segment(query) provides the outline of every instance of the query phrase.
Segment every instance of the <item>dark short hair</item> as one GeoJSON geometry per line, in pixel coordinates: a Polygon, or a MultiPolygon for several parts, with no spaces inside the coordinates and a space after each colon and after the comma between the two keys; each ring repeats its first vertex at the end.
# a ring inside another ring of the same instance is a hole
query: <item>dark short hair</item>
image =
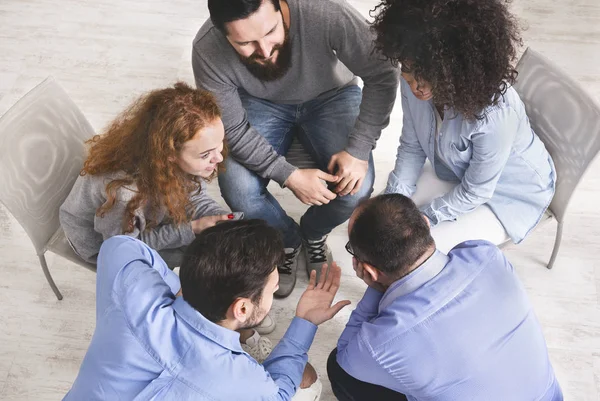
{"type": "Polygon", "coordinates": [[[278,231],[262,220],[254,219],[220,223],[201,232],[186,250],[180,269],[180,276],[183,298],[195,309],[211,322],[218,322],[225,319],[227,310],[236,299],[242,297],[249,298],[258,305],[269,276],[275,268],[283,263],[285,257],[283,243],[278,231]]]}
{"type": "Polygon", "coordinates": [[[367,200],[360,205],[349,236],[350,241],[355,257],[360,261],[367,262],[379,270],[397,279],[409,273],[409,268],[429,249],[435,245],[429,227],[424,219],[422,214],[411,199],[399,194],[385,194],[367,200]]]}
{"type": "Polygon", "coordinates": [[[226,34],[225,23],[247,18],[258,10],[264,1],[270,1],[273,5],[276,11],[280,11],[280,4],[279,0],[208,0],[208,7],[212,23],[217,29],[226,34]]]}
{"type": "Polygon", "coordinates": [[[412,73],[417,80],[424,80],[430,83],[436,103],[451,107],[469,119],[482,118],[486,108],[497,103],[518,75],[513,66],[517,58],[518,48],[522,45],[519,22],[510,12],[507,0],[383,0],[371,12],[374,19],[372,30],[376,33],[375,48],[396,63],[402,63],[403,71],[412,73]]]}

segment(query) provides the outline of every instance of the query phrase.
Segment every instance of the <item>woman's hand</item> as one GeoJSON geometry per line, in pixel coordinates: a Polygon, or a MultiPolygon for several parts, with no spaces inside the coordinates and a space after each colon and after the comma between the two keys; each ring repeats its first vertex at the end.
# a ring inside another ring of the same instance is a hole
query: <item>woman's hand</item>
{"type": "Polygon", "coordinates": [[[226,215],[205,216],[192,221],[191,223],[194,234],[198,234],[204,230],[215,225],[219,221],[229,220],[231,215],[232,214],[226,215]]]}

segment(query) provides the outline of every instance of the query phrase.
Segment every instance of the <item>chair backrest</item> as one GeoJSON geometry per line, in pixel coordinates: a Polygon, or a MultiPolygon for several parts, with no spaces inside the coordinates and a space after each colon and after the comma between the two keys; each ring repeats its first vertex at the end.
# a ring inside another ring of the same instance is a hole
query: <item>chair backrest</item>
{"type": "Polygon", "coordinates": [[[58,216],[59,208],[69,193],[82,167],[85,155],[84,141],[94,135],[94,130],[81,112],[65,92],[51,76],[29,92],[0,118],[0,200],[25,230],[33,243],[37,253],[41,254],[50,239],[60,226],[58,216]]]}
{"type": "Polygon", "coordinates": [[[514,86],[524,103],[532,128],[544,143],[553,159],[557,173],[556,192],[549,208],[558,220],[562,222],[571,197],[589,165],[600,150],[600,106],[578,83],[546,58],[528,47],[516,67],[519,73],[518,78],[514,86]]]}

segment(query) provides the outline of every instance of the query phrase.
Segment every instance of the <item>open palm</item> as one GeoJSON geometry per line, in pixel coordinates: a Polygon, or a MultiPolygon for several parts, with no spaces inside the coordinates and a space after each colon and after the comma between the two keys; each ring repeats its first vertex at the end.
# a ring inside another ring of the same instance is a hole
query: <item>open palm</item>
{"type": "Polygon", "coordinates": [[[341,276],[341,269],[334,261],[329,269],[326,263],[323,265],[319,283],[316,283],[316,271],[311,271],[309,285],[301,297],[297,305],[296,316],[309,321],[316,325],[318,325],[333,318],[343,307],[351,303],[347,300],[340,301],[332,306],[332,303],[339,288],[341,276]]]}

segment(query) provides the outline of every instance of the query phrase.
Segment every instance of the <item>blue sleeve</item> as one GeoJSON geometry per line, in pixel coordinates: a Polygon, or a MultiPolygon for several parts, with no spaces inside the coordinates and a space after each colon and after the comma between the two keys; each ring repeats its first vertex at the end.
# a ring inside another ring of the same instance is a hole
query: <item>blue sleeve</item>
{"type": "Polygon", "coordinates": [[[368,287],[363,297],[355,309],[352,313],[348,322],[338,341],[337,350],[338,348],[338,354],[347,347],[348,343],[357,336],[363,323],[369,321],[377,315],[379,302],[384,294],[370,287],[368,287]]]}
{"type": "Polygon", "coordinates": [[[398,148],[394,170],[389,174],[386,188],[384,193],[399,193],[408,197],[412,196],[416,189],[416,184],[426,159],[426,154],[418,140],[412,119],[407,96],[413,96],[408,85],[405,80],[401,77],[401,99],[403,114],[403,120],[402,133],[400,139],[400,144],[398,148]]]}
{"type": "Polygon", "coordinates": [[[299,387],[308,358],[307,353],[311,345],[317,330],[317,326],[312,323],[300,318],[295,317],[292,321],[288,329],[283,337],[263,364],[264,368],[271,376],[278,388],[278,400],[290,400],[294,395],[299,387]]]}
{"type": "Polygon", "coordinates": [[[97,310],[100,311],[117,297],[120,303],[139,305],[145,298],[160,297],[172,298],[181,288],[178,276],[168,268],[166,264],[158,254],[142,242],[132,237],[119,235],[110,238],[103,243],[99,253],[97,265],[97,310]]]}
{"type": "MultiPolygon", "coordinates": [[[[383,294],[369,288],[360,303],[352,314],[348,323],[338,342],[337,355],[337,362],[346,373],[362,381],[386,387],[400,392],[404,391],[399,382],[389,372],[389,368],[379,362],[379,356],[368,341],[374,334],[390,329],[377,319],[378,305],[383,294]]],[[[387,360],[395,360],[388,355],[387,360]]]]}
{"type": "Polygon", "coordinates": [[[472,146],[472,156],[461,182],[448,193],[435,199],[421,211],[430,219],[432,226],[447,220],[454,220],[460,215],[471,211],[490,200],[495,191],[497,183],[510,155],[517,130],[519,121],[516,111],[511,106],[492,111],[486,118],[486,122],[471,136],[472,146]]]}

